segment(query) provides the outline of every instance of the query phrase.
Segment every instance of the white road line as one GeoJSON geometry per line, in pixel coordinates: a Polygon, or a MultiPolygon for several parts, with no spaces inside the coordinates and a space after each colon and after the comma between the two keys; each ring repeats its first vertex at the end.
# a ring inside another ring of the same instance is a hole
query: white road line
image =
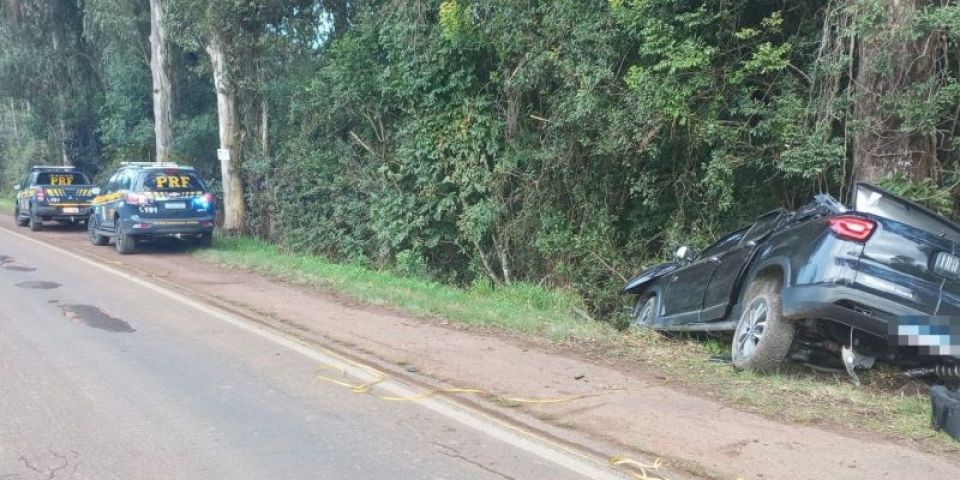
{"type": "MultiPolygon", "coordinates": [[[[533,434],[458,404],[436,398],[429,398],[416,403],[445,417],[472,428],[548,461],[594,480],[623,480],[629,477],[586,455],[537,437],[533,434]]],[[[154,292],[175,300],[233,326],[239,328],[313,360],[323,365],[340,369],[352,377],[365,382],[373,382],[380,378],[360,363],[344,359],[330,351],[323,351],[321,347],[309,346],[279,332],[240,318],[220,309],[203,303],[129,273],[124,272],[62,248],[5,228],[0,228],[2,232],[39,245],[122,278],[154,292]]],[[[391,379],[377,383],[377,388],[381,388],[396,396],[411,397],[420,393],[391,379]]]]}

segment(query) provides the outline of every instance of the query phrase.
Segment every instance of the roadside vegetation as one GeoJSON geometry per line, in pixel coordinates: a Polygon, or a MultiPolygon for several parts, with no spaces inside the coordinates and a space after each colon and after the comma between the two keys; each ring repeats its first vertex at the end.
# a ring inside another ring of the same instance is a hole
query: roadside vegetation
{"type": "Polygon", "coordinates": [[[266,242],[250,238],[234,237],[218,239],[213,249],[195,251],[198,259],[247,270],[331,292],[370,304],[386,306],[433,321],[449,321],[456,326],[497,332],[533,341],[565,346],[580,354],[612,360],[624,365],[641,364],[672,382],[750,411],[796,423],[875,432],[891,438],[917,442],[922,449],[934,452],[956,451],[956,444],[947,435],[934,433],[930,428],[929,400],[925,384],[898,378],[893,370],[881,368],[862,374],[863,388],[854,387],[844,372],[820,373],[789,362],[783,370],[771,376],[737,371],[721,360],[730,357],[727,339],[668,338],[650,331],[625,333],[611,324],[586,318],[583,304],[576,295],[529,284],[517,284],[495,289],[481,283],[461,288],[397,271],[371,269],[367,266],[336,263],[318,256],[288,252],[266,242]]]}
{"type": "Polygon", "coordinates": [[[928,434],[925,403],[912,384],[894,381],[888,371],[869,374],[864,389],[853,389],[844,378],[791,370],[769,378],[737,373],[705,361],[723,345],[618,333],[625,306],[617,291],[633,273],[668,256],[677,246],[703,247],[725,231],[776,207],[795,208],[822,191],[843,199],[856,179],[876,182],[957,219],[960,159],[955,139],[960,128],[960,15],[953,1],[835,0],[680,2],[673,0],[84,0],[8,0],[0,2],[0,191],[18,183],[33,164],[72,164],[101,180],[120,162],[166,159],[196,166],[218,196],[226,231],[258,239],[225,239],[202,257],[333,290],[366,301],[479,328],[490,328],[651,365],[671,377],[743,406],[798,421],[851,424],[915,440],[928,434]]]}
{"type": "Polygon", "coordinates": [[[727,230],[777,206],[795,207],[822,191],[843,198],[854,178],[883,182],[950,215],[956,215],[958,106],[960,102],[960,23],[953,2],[897,2],[886,0],[678,2],[674,0],[426,0],[422,1],[344,0],[11,0],[0,3],[0,186],[11,188],[33,163],[72,163],[100,179],[120,161],[166,159],[195,165],[220,196],[225,228],[346,263],[418,272],[449,285],[532,283],[576,293],[591,316],[606,321],[622,308],[616,289],[643,265],[662,259],[681,244],[700,248],[727,230]],[[231,168],[222,169],[215,152],[229,153],[231,168]]]}
{"type": "Polygon", "coordinates": [[[13,200],[15,197],[16,193],[12,191],[5,191],[0,188],[0,214],[6,214],[13,215],[13,200]]]}

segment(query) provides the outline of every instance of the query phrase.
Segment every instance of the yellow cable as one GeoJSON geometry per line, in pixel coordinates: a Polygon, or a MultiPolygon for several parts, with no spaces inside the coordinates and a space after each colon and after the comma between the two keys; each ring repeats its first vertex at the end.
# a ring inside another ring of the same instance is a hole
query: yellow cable
{"type": "Polygon", "coordinates": [[[652,477],[647,474],[647,470],[659,471],[663,464],[662,459],[658,458],[654,461],[653,465],[647,465],[624,456],[614,456],[609,459],[610,466],[620,467],[623,472],[630,474],[635,480],[666,480],[666,477],[652,477]],[[628,470],[623,467],[632,467],[640,472],[628,470]]]}

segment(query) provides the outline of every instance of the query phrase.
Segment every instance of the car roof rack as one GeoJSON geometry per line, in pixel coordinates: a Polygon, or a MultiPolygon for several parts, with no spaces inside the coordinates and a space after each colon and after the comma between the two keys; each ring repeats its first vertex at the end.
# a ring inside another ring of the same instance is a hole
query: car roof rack
{"type": "Polygon", "coordinates": [[[181,165],[177,163],[173,162],[121,162],[121,166],[126,167],[154,168],[173,168],[188,169],[192,170],[194,167],[181,165]]]}
{"type": "Polygon", "coordinates": [[[74,166],[68,166],[38,165],[34,165],[36,166],[31,166],[31,170],[44,170],[48,169],[53,170],[74,170],[78,168],[74,166]]]}

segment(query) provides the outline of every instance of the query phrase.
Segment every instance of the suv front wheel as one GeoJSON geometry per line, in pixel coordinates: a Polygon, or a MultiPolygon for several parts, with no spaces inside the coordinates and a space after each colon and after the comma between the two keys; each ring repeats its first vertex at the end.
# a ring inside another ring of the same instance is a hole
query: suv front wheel
{"type": "Polygon", "coordinates": [[[739,370],[750,370],[760,372],[773,372],[780,366],[790,351],[795,334],[796,329],[794,324],[782,318],[780,287],[780,281],[777,277],[766,276],[757,278],[750,284],[744,299],[744,307],[733,338],[732,349],[732,365],[739,370]]]}
{"type": "Polygon", "coordinates": [[[90,218],[87,221],[88,236],[91,243],[96,246],[105,246],[109,242],[109,238],[98,233],[99,223],[98,218],[96,214],[91,214],[90,218]]]}

